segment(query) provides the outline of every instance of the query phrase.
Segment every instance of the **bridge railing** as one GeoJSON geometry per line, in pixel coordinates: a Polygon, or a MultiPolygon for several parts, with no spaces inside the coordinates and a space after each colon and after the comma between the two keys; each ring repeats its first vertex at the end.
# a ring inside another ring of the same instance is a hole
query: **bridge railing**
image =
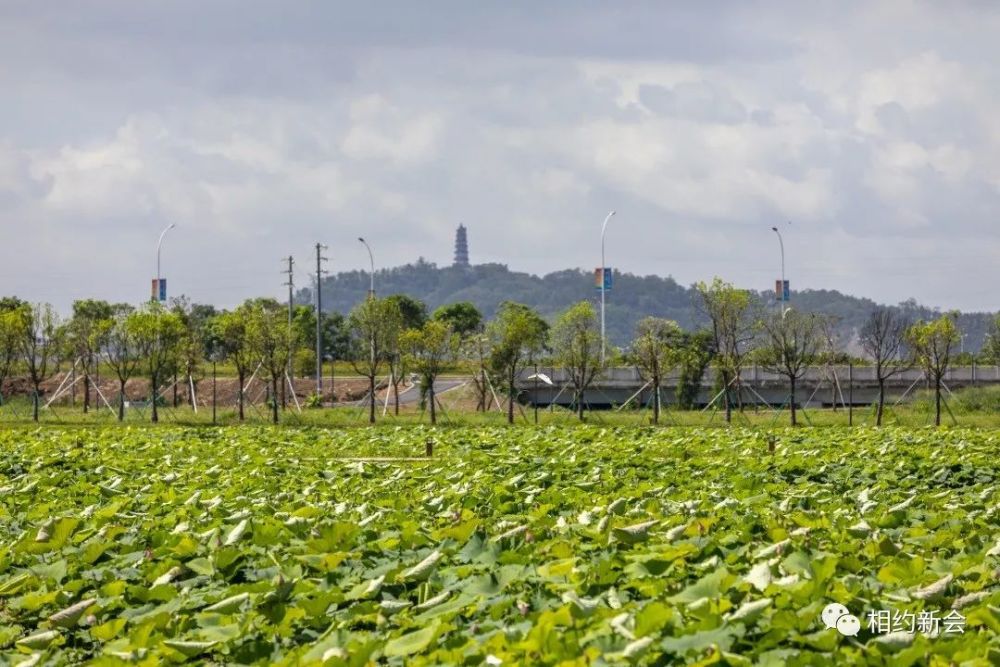
{"type": "MultiPolygon", "coordinates": [[[[812,384],[834,381],[845,383],[849,377],[856,383],[873,383],[877,381],[876,368],[869,366],[832,365],[808,367],[799,381],[804,384],[812,384]]],[[[966,384],[975,382],[1000,383],[1000,366],[987,365],[949,367],[944,379],[945,383],[953,382],[966,384]]],[[[647,381],[635,367],[614,367],[606,370],[595,382],[599,385],[617,385],[640,386],[647,381]]],[[[742,382],[752,384],[785,383],[788,379],[782,374],[767,370],[760,366],[752,365],[741,370],[742,382]]],[[[911,384],[925,379],[925,372],[919,368],[910,368],[895,374],[891,380],[892,384],[911,384]]],[[[549,377],[554,385],[561,386],[570,383],[569,374],[562,368],[540,367],[538,372],[549,377]]],[[[535,372],[532,368],[521,372],[517,384],[524,388],[531,388],[536,380],[528,378],[535,372]]],[[[666,387],[676,385],[680,377],[679,369],[674,369],[664,374],[663,383],[666,387]]],[[[706,370],[701,380],[702,385],[713,383],[716,371],[710,368],[706,370]]]]}

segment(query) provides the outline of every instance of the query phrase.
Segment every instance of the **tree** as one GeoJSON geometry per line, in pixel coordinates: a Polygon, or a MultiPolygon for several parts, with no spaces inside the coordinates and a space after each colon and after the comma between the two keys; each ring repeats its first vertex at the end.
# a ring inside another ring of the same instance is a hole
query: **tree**
{"type": "Polygon", "coordinates": [[[762,323],[763,339],[760,351],[763,365],[770,370],[786,377],[789,383],[790,422],[792,426],[797,426],[797,413],[796,390],[797,380],[803,376],[809,364],[813,363],[823,343],[819,321],[816,315],[789,309],[781,313],[773,313],[763,318],[762,323]]]}
{"type": "Polygon", "coordinates": [[[491,389],[489,375],[491,371],[490,365],[491,347],[490,337],[485,331],[481,330],[466,336],[463,346],[465,352],[475,360],[477,371],[472,378],[477,400],[476,411],[488,412],[491,404],[491,389]]]}
{"type": "Polygon", "coordinates": [[[22,320],[20,331],[20,347],[21,357],[26,366],[33,389],[33,420],[37,422],[39,418],[40,385],[48,376],[51,369],[50,365],[58,351],[61,342],[59,337],[60,333],[59,318],[51,305],[39,303],[32,306],[24,307],[19,310],[22,320]]]}
{"type": "Polygon", "coordinates": [[[99,361],[99,355],[107,335],[113,323],[112,307],[107,301],[86,299],[74,301],[72,308],[73,314],[66,327],[66,341],[74,357],[81,362],[84,376],[84,389],[83,412],[87,413],[90,407],[91,375],[95,361],[99,361]]]}
{"type": "Polygon", "coordinates": [[[269,308],[257,305],[250,313],[246,330],[249,346],[255,357],[261,359],[270,381],[270,401],[273,423],[278,424],[278,385],[283,379],[287,366],[292,345],[286,312],[280,308],[269,308]]]}
{"type": "Polygon", "coordinates": [[[364,300],[353,309],[348,318],[348,328],[351,334],[350,359],[355,371],[369,380],[369,423],[375,424],[375,385],[381,369],[391,351],[395,350],[399,333],[402,326],[402,317],[396,300],[372,298],[364,300]]]}
{"type": "Polygon", "coordinates": [[[548,324],[532,309],[522,304],[506,301],[498,307],[497,316],[487,327],[490,343],[490,366],[495,373],[504,379],[508,395],[507,420],[511,425],[514,421],[514,403],[517,393],[515,385],[517,377],[527,360],[544,348],[548,331],[548,324]]]}
{"type": "Polygon", "coordinates": [[[607,355],[602,360],[602,341],[599,322],[593,305],[587,301],[582,301],[570,307],[559,316],[551,330],[550,345],[553,351],[553,359],[568,375],[574,391],[574,400],[579,418],[584,420],[584,394],[599,374],[608,367],[611,355],[607,355]]]}
{"type": "Polygon", "coordinates": [[[394,304],[400,313],[401,323],[401,329],[420,329],[427,320],[427,306],[423,302],[405,294],[395,294],[384,298],[388,303],[394,304]]]}
{"type": "Polygon", "coordinates": [[[253,307],[248,301],[232,311],[222,312],[215,320],[215,326],[216,332],[214,336],[221,344],[218,349],[220,356],[231,361],[236,369],[238,386],[237,391],[238,417],[241,422],[245,419],[245,397],[244,390],[248,376],[252,368],[259,360],[256,352],[250,344],[248,336],[248,329],[253,307]]]}
{"type": "Polygon", "coordinates": [[[701,382],[707,368],[713,361],[715,354],[712,332],[702,330],[695,332],[683,332],[678,352],[679,374],[677,382],[676,397],[678,407],[684,409],[690,409],[694,407],[701,389],[701,382]]]}
{"type": "Polygon", "coordinates": [[[480,330],[483,322],[483,317],[480,311],[470,302],[457,302],[437,308],[432,315],[432,319],[448,324],[455,333],[463,337],[480,330]]]}
{"type": "MultiPolygon", "coordinates": [[[[398,338],[392,350],[387,350],[386,357],[389,367],[389,380],[392,390],[394,405],[394,414],[398,417],[400,404],[399,399],[399,387],[407,373],[409,358],[401,351],[398,338]]],[[[411,331],[420,331],[420,329],[401,329],[400,334],[411,331]]]]}
{"type": "MultiPolygon", "coordinates": [[[[387,302],[395,305],[398,309],[401,317],[399,333],[411,330],[421,330],[427,321],[427,308],[424,303],[404,294],[397,294],[386,297],[387,302]]],[[[386,350],[386,357],[389,367],[389,378],[393,395],[395,416],[399,414],[399,386],[405,377],[408,358],[402,352],[398,345],[400,340],[398,336],[392,342],[393,348],[386,350]]]]}
{"type": "Polygon", "coordinates": [[[732,411],[731,390],[733,384],[738,384],[743,362],[754,335],[754,330],[752,313],[754,302],[749,292],[735,287],[716,277],[710,285],[700,281],[695,287],[699,297],[700,310],[709,318],[716,355],[714,359],[721,378],[726,421],[731,422],[732,411]]]}
{"type": "Polygon", "coordinates": [[[105,357],[109,365],[115,373],[119,383],[118,420],[124,421],[124,404],[126,396],[126,384],[134,373],[140,361],[138,344],[128,316],[134,311],[132,307],[126,304],[117,304],[112,307],[112,315],[111,324],[103,341],[103,349],[105,357]]]}
{"type": "Polygon", "coordinates": [[[933,385],[935,393],[935,425],[940,426],[941,420],[942,389],[943,379],[948,369],[954,346],[959,342],[960,336],[955,320],[955,314],[948,314],[931,321],[919,321],[907,329],[906,341],[913,353],[915,361],[922,367],[933,385]]]}
{"type": "MultiPolygon", "coordinates": [[[[344,360],[348,358],[350,351],[350,335],[346,325],[346,319],[340,312],[323,312],[321,323],[321,353],[324,359],[335,359],[344,360]]],[[[302,358],[302,366],[311,370],[315,368],[316,331],[315,307],[306,305],[293,306],[293,337],[301,354],[306,354],[302,358]]]]}
{"type": "Polygon", "coordinates": [[[436,424],[436,400],[434,384],[438,376],[454,358],[457,354],[461,338],[444,322],[436,320],[427,321],[420,329],[407,329],[400,334],[400,349],[410,365],[421,379],[421,388],[430,407],[431,424],[436,424]]]}
{"type": "Polygon", "coordinates": [[[875,307],[859,331],[859,342],[865,354],[873,362],[878,388],[878,396],[876,408],[876,425],[881,427],[883,420],[886,382],[892,377],[904,371],[910,365],[904,362],[907,336],[910,324],[905,316],[894,309],[883,307],[875,307]]]}
{"type": "Polygon", "coordinates": [[[989,363],[1000,365],[1000,314],[995,314],[990,320],[982,351],[983,360],[989,363]]]}
{"type": "Polygon", "coordinates": [[[156,424],[159,420],[158,409],[159,388],[169,369],[173,368],[178,361],[181,343],[185,334],[185,325],[177,314],[166,309],[157,302],[151,302],[146,306],[129,314],[129,324],[135,341],[138,355],[143,361],[150,384],[150,400],[152,407],[151,421],[156,424]]]}
{"type": "MultiPolygon", "coordinates": [[[[175,370],[175,381],[177,381],[177,372],[182,372],[185,381],[188,404],[193,407],[195,403],[194,386],[200,377],[201,363],[206,354],[206,338],[209,334],[209,327],[218,313],[214,307],[210,305],[192,303],[186,297],[182,296],[171,299],[171,310],[177,314],[185,326],[185,334],[179,346],[179,353],[175,370]]],[[[175,383],[174,395],[176,407],[177,388],[175,383]]]]}
{"type": "Polygon", "coordinates": [[[661,406],[661,388],[664,374],[676,365],[680,358],[683,333],[677,323],[670,320],[652,317],[647,317],[639,322],[628,358],[636,366],[641,376],[652,384],[654,393],[653,400],[653,423],[658,425],[661,406]]]}
{"type": "Polygon", "coordinates": [[[25,304],[16,298],[5,298],[0,300],[0,405],[3,405],[3,384],[12,371],[20,353],[24,321],[22,313],[25,304]]]}

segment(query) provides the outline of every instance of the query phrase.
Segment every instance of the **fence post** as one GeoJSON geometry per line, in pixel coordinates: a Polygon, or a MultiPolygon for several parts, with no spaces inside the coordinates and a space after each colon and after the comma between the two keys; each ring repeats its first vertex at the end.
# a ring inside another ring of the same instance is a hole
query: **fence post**
{"type": "Polygon", "coordinates": [[[853,426],[853,363],[849,363],[849,376],[848,380],[849,386],[848,410],[849,418],[849,426],[853,426]]]}

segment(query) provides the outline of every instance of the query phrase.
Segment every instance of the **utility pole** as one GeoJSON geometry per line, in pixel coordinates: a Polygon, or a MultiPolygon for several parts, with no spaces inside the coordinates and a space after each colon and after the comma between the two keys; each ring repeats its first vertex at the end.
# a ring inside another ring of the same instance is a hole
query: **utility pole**
{"type": "Polygon", "coordinates": [[[326,245],[320,243],[316,243],[316,343],[316,388],[317,394],[322,400],[322,325],[321,321],[322,315],[322,309],[321,286],[322,275],[326,273],[322,268],[322,263],[328,259],[322,256],[322,250],[327,249],[326,245]]]}
{"type": "Polygon", "coordinates": [[[292,340],[293,310],[294,276],[294,260],[291,255],[286,258],[287,264],[287,270],[282,273],[287,273],[287,282],[283,284],[288,287],[288,320],[289,354],[286,366],[286,381],[281,384],[282,388],[281,395],[283,409],[287,407],[285,384],[290,383],[291,376],[293,347],[292,340]]]}

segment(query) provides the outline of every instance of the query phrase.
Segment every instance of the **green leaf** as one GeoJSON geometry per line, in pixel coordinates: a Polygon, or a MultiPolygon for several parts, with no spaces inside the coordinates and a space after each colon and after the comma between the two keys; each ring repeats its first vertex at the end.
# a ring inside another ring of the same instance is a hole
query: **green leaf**
{"type": "Polygon", "coordinates": [[[669,598],[670,601],[676,603],[690,603],[703,598],[717,598],[724,588],[726,582],[730,575],[725,568],[719,568],[703,577],[685,588],[679,593],[669,598]]]}
{"type": "Polygon", "coordinates": [[[404,657],[418,653],[426,649],[436,638],[440,623],[435,621],[433,624],[421,629],[390,640],[386,643],[383,653],[389,657],[404,657]]]}

